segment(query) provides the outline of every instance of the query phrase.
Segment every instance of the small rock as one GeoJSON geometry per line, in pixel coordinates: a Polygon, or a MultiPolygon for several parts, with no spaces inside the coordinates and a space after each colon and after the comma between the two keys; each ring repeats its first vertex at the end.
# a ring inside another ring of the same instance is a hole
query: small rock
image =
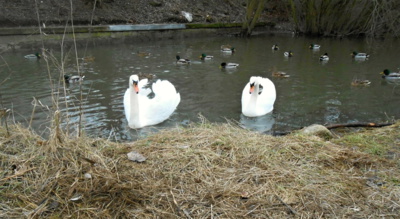
{"type": "Polygon", "coordinates": [[[333,136],[332,134],[325,126],[317,124],[313,124],[300,130],[301,133],[303,133],[307,135],[315,135],[325,139],[328,140],[332,138],[333,138],[333,136]]]}
{"type": "Polygon", "coordinates": [[[84,178],[89,179],[93,178],[92,177],[90,173],[85,173],[84,176],[84,178]]]}
{"type": "Polygon", "coordinates": [[[141,162],[143,162],[147,159],[144,156],[139,153],[135,151],[132,151],[127,154],[129,160],[140,163],[141,162]]]}
{"type": "Polygon", "coordinates": [[[242,194],[240,195],[241,199],[249,199],[251,195],[250,194],[249,192],[244,191],[240,193],[242,194]]]}

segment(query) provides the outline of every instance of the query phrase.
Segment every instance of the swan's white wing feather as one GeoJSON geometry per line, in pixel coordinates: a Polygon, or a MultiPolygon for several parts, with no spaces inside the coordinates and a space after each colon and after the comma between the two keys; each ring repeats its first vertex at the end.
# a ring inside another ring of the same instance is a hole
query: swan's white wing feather
{"type": "Polygon", "coordinates": [[[180,94],[176,92],[175,88],[169,81],[165,80],[157,80],[152,86],[153,91],[155,96],[151,99],[147,97],[141,96],[140,101],[141,121],[145,121],[146,125],[150,125],[157,124],[167,119],[174,112],[180,101],[180,94]]]}
{"type": "Polygon", "coordinates": [[[124,96],[124,106],[125,114],[127,121],[129,121],[129,117],[130,107],[131,103],[130,105],[129,90],[129,88],[128,88],[125,93],[124,96]]]}
{"type": "Polygon", "coordinates": [[[248,82],[244,88],[242,92],[242,97],[241,101],[242,105],[242,113],[245,109],[245,108],[249,102],[250,100],[251,94],[249,93],[250,89],[250,82],[248,82]]]}
{"type": "Polygon", "coordinates": [[[273,110],[273,106],[276,99],[276,90],[274,85],[272,81],[267,78],[262,78],[261,83],[262,87],[263,85],[263,90],[261,94],[259,95],[257,105],[257,109],[259,109],[261,114],[262,113],[265,114],[272,111],[273,110]]]}
{"type": "Polygon", "coordinates": [[[152,92],[150,88],[145,86],[149,85],[148,84],[148,79],[146,78],[141,80],[140,80],[138,84],[139,90],[139,95],[146,96],[147,96],[152,92]]]}

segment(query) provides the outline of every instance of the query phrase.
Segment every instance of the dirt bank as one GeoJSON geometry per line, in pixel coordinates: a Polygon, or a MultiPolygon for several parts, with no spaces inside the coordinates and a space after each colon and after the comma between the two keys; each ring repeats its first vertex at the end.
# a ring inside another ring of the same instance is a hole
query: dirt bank
{"type": "MultiPolygon", "coordinates": [[[[79,0],[65,1],[45,0],[27,1],[14,1],[0,0],[0,27],[34,26],[39,24],[52,25],[64,25],[73,21],[75,25],[80,25],[133,24],[174,23],[183,23],[188,22],[182,14],[182,10],[193,14],[193,22],[198,23],[223,23],[242,22],[245,12],[246,0],[218,0],[210,1],[188,0],[173,0],[169,1],[161,0],[153,0],[149,1],[139,0],[79,0]],[[93,2],[97,2],[95,7],[93,2]]],[[[267,6],[259,21],[269,21],[273,22],[285,20],[285,16],[280,14],[286,9],[279,7],[272,0],[267,6]]]]}

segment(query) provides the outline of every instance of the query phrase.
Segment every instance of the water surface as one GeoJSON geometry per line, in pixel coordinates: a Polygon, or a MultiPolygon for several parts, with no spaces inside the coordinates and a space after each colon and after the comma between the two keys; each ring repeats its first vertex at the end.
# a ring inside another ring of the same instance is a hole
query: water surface
{"type": "Polygon", "coordinates": [[[47,64],[44,59],[38,61],[24,59],[23,55],[37,51],[18,51],[2,53],[0,81],[7,80],[0,86],[1,106],[13,109],[12,121],[29,124],[40,134],[47,134],[54,99],[63,114],[63,126],[76,133],[80,112],[83,112],[83,123],[85,132],[90,136],[108,138],[115,140],[131,140],[160,129],[173,127],[199,121],[199,113],[211,122],[237,121],[245,127],[262,132],[287,131],[316,123],[323,124],[357,122],[381,122],[400,118],[400,97],[399,84],[386,81],[378,74],[386,68],[396,71],[399,66],[397,58],[397,49],[400,45],[399,41],[378,41],[370,42],[360,39],[325,39],[301,37],[293,37],[289,35],[261,35],[246,39],[227,37],[220,37],[171,40],[113,45],[94,45],[78,47],[78,57],[95,56],[94,62],[75,61],[73,49],[66,48],[62,57],[60,50],[54,49],[50,52],[55,56],[47,64]],[[124,113],[123,104],[123,95],[128,86],[128,76],[141,72],[155,74],[160,79],[166,79],[173,83],[181,96],[181,102],[173,115],[166,121],[158,125],[136,130],[129,129],[124,113]],[[270,78],[274,82],[277,92],[277,99],[272,113],[258,118],[247,118],[241,114],[241,93],[249,78],[256,75],[270,78]],[[68,85],[64,88],[60,82],[60,73],[62,68],[67,74],[78,75],[78,68],[86,76],[82,85],[68,85]],[[366,61],[354,61],[349,54],[354,50],[368,53],[372,56],[366,61]],[[367,87],[353,87],[349,84],[355,78],[371,80],[371,85],[367,87]],[[218,50],[222,44],[234,45],[237,51],[234,55],[223,54],[218,50]],[[221,62],[235,62],[241,64],[237,70],[221,70],[219,66],[221,62]],[[190,66],[177,66],[174,59],[177,54],[193,61],[190,66]],[[283,79],[271,77],[271,68],[289,73],[291,77],[283,79]],[[319,56],[327,51],[331,59],[325,63],[319,62],[319,56]],[[213,60],[201,62],[199,56],[203,53],[214,56],[213,60]],[[307,48],[310,43],[321,44],[322,48],[318,52],[307,48]],[[294,58],[284,58],[283,52],[290,50],[294,52],[294,58]],[[271,46],[276,43],[282,49],[272,52],[271,46]],[[150,52],[150,56],[138,56],[138,51],[150,52]]]}

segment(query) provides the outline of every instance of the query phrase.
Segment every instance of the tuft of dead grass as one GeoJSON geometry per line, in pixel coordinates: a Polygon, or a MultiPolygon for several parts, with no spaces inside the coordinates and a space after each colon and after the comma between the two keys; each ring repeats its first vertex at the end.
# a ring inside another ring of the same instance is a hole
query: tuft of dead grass
{"type": "Polygon", "coordinates": [[[307,136],[296,133],[282,137],[275,137],[244,130],[231,123],[217,124],[205,122],[190,127],[167,130],[131,143],[118,143],[85,137],[70,139],[66,136],[60,141],[45,140],[26,129],[16,125],[9,127],[11,135],[7,135],[6,129],[0,126],[0,218],[22,217],[35,218],[43,217],[62,218],[68,217],[101,218],[263,218],[360,218],[373,217],[397,218],[400,214],[400,162],[368,151],[369,145],[385,145],[390,142],[390,150],[398,154],[400,149],[398,133],[400,124],[346,136],[328,141],[315,136],[307,136]],[[127,155],[131,151],[137,151],[148,159],[144,162],[138,163],[128,160],[127,155]],[[363,140],[354,142],[355,135],[360,135],[363,140]]]}

